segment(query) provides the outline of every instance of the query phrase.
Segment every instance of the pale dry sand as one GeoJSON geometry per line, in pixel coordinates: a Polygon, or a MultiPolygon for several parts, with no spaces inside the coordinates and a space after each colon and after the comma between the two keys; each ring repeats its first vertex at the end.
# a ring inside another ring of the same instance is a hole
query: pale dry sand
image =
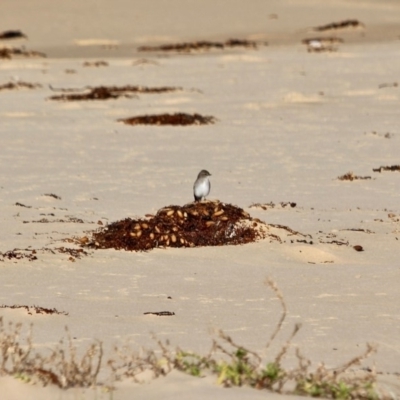
{"type": "MultiPolygon", "coordinates": [[[[393,391],[399,394],[400,324],[399,302],[400,172],[372,172],[375,167],[400,164],[399,87],[389,85],[400,80],[400,5],[396,2],[267,2],[254,1],[253,7],[246,7],[244,2],[188,2],[182,1],[158,2],[157,12],[143,1],[129,14],[127,1],[73,3],[54,6],[54,2],[3,1],[0,10],[5,19],[4,29],[20,29],[28,35],[27,48],[48,52],[49,59],[0,60],[0,84],[18,80],[43,84],[41,89],[0,92],[0,129],[3,152],[0,161],[1,250],[36,248],[38,259],[0,262],[0,303],[34,305],[66,311],[69,316],[31,316],[21,310],[2,310],[5,320],[34,325],[34,344],[43,349],[54,346],[64,335],[67,324],[78,348],[100,338],[109,352],[113,344],[129,342],[132,348],[155,346],[150,333],[184,348],[206,353],[219,327],[237,342],[261,353],[282,313],[275,295],[263,284],[267,276],[276,281],[285,298],[289,314],[266,359],[273,358],[298,321],[303,325],[294,342],[316,365],[323,361],[332,368],[363,352],[366,342],[379,344],[378,352],[364,365],[375,366],[393,391]],[[285,225],[307,236],[290,235],[284,229],[274,228],[284,243],[266,241],[239,247],[155,250],[145,254],[111,250],[91,252],[90,256],[71,262],[68,255],[39,250],[69,245],[61,240],[98,228],[97,224],[152,213],[169,204],[184,204],[192,200],[192,183],[202,167],[212,172],[212,198],[238,205],[269,224],[285,225]],[[54,94],[48,85],[58,88],[125,84],[155,86],[180,86],[184,91],[166,94],[149,94],[130,99],[83,102],[56,102],[46,99],[54,94]],[[201,39],[227,39],[231,37],[255,37],[271,41],[268,47],[191,55],[137,53],[137,45],[201,39]],[[364,31],[347,32],[338,52],[309,54],[299,40],[309,35],[309,27],[354,17],[367,24],[364,31]],[[180,127],[132,127],[119,124],[115,119],[143,114],[180,111],[216,116],[216,125],[180,127]],[[373,179],[348,182],[335,179],[350,171],[373,179]],[[93,56],[108,62],[108,67],[83,67],[83,63],[93,56]],[[144,316],[144,311],[175,311],[174,317],[144,316]],[[249,208],[252,203],[278,203],[274,209],[249,208]],[[295,208],[278,206],[286,201],[297,202],[295,208]],[[61,222],[71,218],[83,219],[83,223],[61,222]],[[357,253],[352,246],[361,245],[365,251],[357,253]],[[48,193],[58,194],[61,200],[48,197],[48,193]],[[169,18],[167,4],[175,10],[169,18]],[[54,222],[39,223],[42,217],[54,222]],[[144,56],[149,62],[136,63],[144,56]]],[[[220,389],[212,378],[200,380],[176,373],[140,387],[128,382],[119,385],[113,399],[174,397],[181,394],[189,398],[258,398],[266,393],[248,389],[220,389]]],[[[110,394],[90,391],[63,391],[53,388],[32,387],[9,378],[0,379],[1,398],[109,398],[110,394]]],[[[285,364],[295,363],[292,351],[285,364]]]]}

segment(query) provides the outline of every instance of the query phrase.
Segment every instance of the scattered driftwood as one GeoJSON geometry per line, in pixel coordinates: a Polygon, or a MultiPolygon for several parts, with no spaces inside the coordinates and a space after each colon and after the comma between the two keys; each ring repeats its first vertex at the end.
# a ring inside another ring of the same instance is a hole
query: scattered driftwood
{"type": "MultiPolygon", "coordinates": [[[[254,203],[249,206],[249,208],[260,208],[264,210],[266,210],[270,208],[274,208],[278,206],[275,203],[271,202],[269,203],[254,203]]],[[[280,202],[279,205],[283,208],[289,206],[292,208],[296,207],[297,204],[294,202],[280,202]]]]}
{"type": "Polygon", "coordinates": [[[303,39],[302,42],[303,44],[307,45],[307,51],[310,52],[330,52],[337,51],[338,49],[339,44],[344,42],[342,39],[334,37],[327,37],[321,38],[323,37],[319,38],[311,38],[303,39]]]}
{"type": "Polygon", "coordinates": [[[337,179],[340,180],[344,181],[345,180],[349,181],[360,180],[367,180],[372,179],[371,176],[363,176],[365,177],[355,175],[353,172],[349,172],[343,175],[338,177],[337,179]]]}
{"type": "Polygon", "coordinates": [[[272,235],[267,234],[268,226],[260,220],[251,218],[249,214],[239,207],[217,201],[194,202],[183,206],[174,205],[160,209],[157,214],[146,219],[126,219],[112,223],[92,233],[90,239],[86,236],[77,240],[83,246],[96,249],[106,249],[110,248],[134,251],[145,251],[160,247],[191,247],[210,246],[239,245],[254,242],[272,235]]]}
{"type": "Polygon", "coordinates": [[[1,85],[0,86],[0,91],[3,90],[13,90],[21,88],[33,89],[42,87],[42,85],[38,83],[32,83],[20,81],[16,81],[18,82],[11,82],[1,85]]]}
{"type": "Polygon", "coordinates": [[[6,59],[10,59],[14,57],[14,56],[19,57],[36,57],[45,58],[46,56],[45,54],[40,52],[34,51],[30,51],[26,50],[23,48],[15,48],[3,47],[5,48],[0,48],[0,58],[6,59]]]}
{"type": "Polygon", "coordinates": [[[224,42],[199,41],[193,42],[188,42],[155,46],[143,46],[139,47],[138,51],[168,51],[187,52],[204,50],[232,48],[236,47],[251,48],[255,49],[260,45],[267,45],[267,42],[259,42],[246,40],[234,39],[230,39],[224,42]]]}
{"type": "MultiPolygon", "coordinates": [[[[48,98],[52,100],[71,101],[96,100],[101,100],[116,99],[120,97],[130,98],[134,97],[130,94],[142,93],[140,94],[164,93],[183,90],[179,87],[151,87],[127,85],[125,86],[108,86],[88,87],[84,88],[82,93],[77,93],[80,89],[57,89],[58,91],[67,92],[74,92],[69,94],[55,95],[48,98]]],[[[51,88],[53,90],[57,90],[52,88],[51,88]]]]}
{"type": "Polygon", "coordinates": [[[203,116],[197,113],[193,114],[180,113],[170,114],[165,114],[151,115],[147,115],[134,117],[123,119],[118,119],[117,122],[122,122],[129,125],[202,125],[211,124],[215,123],[216,119],[211,116],[203,116]]]}
{"type": "Polygon", "coordinates": [[[5,40],[23,38],[27,38],[27,36],[19,30],[8,30],[0,33],[0,40],[5,40]]]}
{"type": "Polygon", "coordinates": [[[38,306],[16,305],[9,306],[7,305],[1,305],[0,308],[7,309],[25,309],[29,315],[32,315],[33,313],[38,314],[50,314],[65,315],[69,315],[69,312],[59,311],[55,308],[50,309],[48,308],[38,306]]]}
{"type": "Polygon", "coordinates": [[[377,172],[381,173],[383,171],[400,171],[400,165],[394,165],[390,166],[381,166],[377,168],[373,168],[373,172],[377,172]]]}
{"type": "Polygon", "coordinates": [[[335,22],[313,28],[314,31],[322,32],[330,30],[334,30],[352,28],[364,28],[365,26],[364,24],[360,22],[356,19],[348,19],[339,22],[335,22]]]}

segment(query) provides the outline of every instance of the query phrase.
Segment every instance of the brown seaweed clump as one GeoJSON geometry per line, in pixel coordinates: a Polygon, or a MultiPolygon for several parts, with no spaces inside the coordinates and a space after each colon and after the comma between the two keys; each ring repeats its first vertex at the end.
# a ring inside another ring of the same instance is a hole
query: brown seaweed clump
{"type": "Polygon", "coordinates": [[[132,94],[164,93],[182,90],[180,87],[153,87],[137,86],[127,85],[125,86],[109,86],[87,87],[81,93],[77,93],[72,89],[59,89],[62,91],[74,92],[76,93],[71,93],[51,96],[49,99],[53,100],[70,101],[97,100],[101,100],[116,99],[120,97],[133,98],[132,94]]]}
{"type": "Polygon", "coordinates": [[[12,39],[25,38],[26,40],[27,36],[24,33],[19,30],[9,30],[1,32],[0,33],[0,40],[7,40],[12,39]]]}
{"type": "Polygon", "coordinates": [[[381,173],[383,171],[400,171],[400,165],[394,165],[390,166],[381,166],[377,168],[373,168],[373,172],[377,172],[381,173]]]}
{"type": "Polygon", "coordinates": [[[249,40],[243,39],[230,39],[224,42],[200,41],[169,44],[158,46],[143,46],[139,47],[138,51],[166,51],[187,52],[205,50],[216,49],[235,48],[239,47],[256,49],[259,44],[265,45],[268,43],[262,42],[257,42],[249,40]]]}
{"type": "Polygon", "coordinates": [[[324,32],[326,31],[342,29],[351,28],[364,28],[365,26],[364,24],[359,21],[355,19],[348,19],[343,21],[335,22],[313,28],[314,31],[324,32]]]}
{"type": "Polygon", "coordinates": [[[3,90],[13,90],[21,88],[33,89],[42,87],[42,85],[38,83],[32,83],[20,81],[16,81],[18,82],[11,82],[1,85],[0,86],[0,91],[3,90]]]}
{"type": "Polygon", "coordinates": [[[4,48],[0,48],[0,59],[10,59],[16,57],[38,57],[45,58],[46,56],[45,54],[40,52],[34,51],[25,50],[24,48],[16,48],[2,47],[4,48]]]}
{"type": "Polygon", "coordinates": [[[196,113],[192,114],[182,113],[176,113],[172,114],[164,113],[166,114],[149,115],[145,115],[123,119],[118,119],[117,122],[122,122],[129,125],[201,125],[212,124],[215,122],[215,118],[211,116],[203,116],[196,113]]]}
{"type": "Polygon", "coordinates": [[[356,175],[352,172],[349,172],[339,177],[336,179],[344,181],[345,180],[349,181],[358,180],[365,180],[372,179],[371,176],[360,176],[356,175]]]}
{"type": "Polygon", "coordinates": [[[251,218],[249,214],[239,207],[217,201],[206,201],[204,202],[196,202],[181,206],[174,205],[160,209],[157,214],[146,219],[133,219],[129,218],[109,224],[109,225],[94,232],[91,238],[86,237],[79,239],[81,245],[97,249],[105,249],[110,248],[134,251],[144,251],[159,247],[191,247],[210,246],[239,245],[257,241],[268,236],[267,232],[268,228],[266,224],[260,220],[251,218]]]}
{"type": "Polygon", "coordinates": [[[0,308],[5,309],[25,309],[29,315],[38,314],[50,314],[65,315],[69,315],[69,312],[59,311],[55,308],[52,308],[52,309],[39,306],[15,305],[10,306],[8,305],[1,305],[0,308]]]}

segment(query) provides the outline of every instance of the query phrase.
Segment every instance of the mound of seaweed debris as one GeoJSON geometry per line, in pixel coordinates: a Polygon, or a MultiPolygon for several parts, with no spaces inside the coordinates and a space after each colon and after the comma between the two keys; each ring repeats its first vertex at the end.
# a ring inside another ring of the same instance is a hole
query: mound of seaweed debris
{"type": "Polygon", "coordinates": [[[235,245],[250,243],[267,237],[268,226],[260,220],[251,218],[249,214],[239,207],[217,201],[205,201],[186,204],[182,206],[174,205],[160,209],[157,214],[146,219],[126,219],[112,223],[94,232],[91,238],[85,237],[79,239],[80,244],[87,247],[99,249],[113,248],[134,251],[144,251],[159,247],[189,247],[235,245]]]}

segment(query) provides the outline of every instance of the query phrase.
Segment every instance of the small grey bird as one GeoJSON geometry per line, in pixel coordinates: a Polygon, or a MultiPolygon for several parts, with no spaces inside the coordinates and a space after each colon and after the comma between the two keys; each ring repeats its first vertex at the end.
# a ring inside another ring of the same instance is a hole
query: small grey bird
{"type": "Polygon", "coordinates": [[[206,170],[201,170],[198,175],[193,187],[194,197],[195,201],[199,201],[205,198],[210,192],[211,185],[208,177],[212,175],[206,170]]]}

